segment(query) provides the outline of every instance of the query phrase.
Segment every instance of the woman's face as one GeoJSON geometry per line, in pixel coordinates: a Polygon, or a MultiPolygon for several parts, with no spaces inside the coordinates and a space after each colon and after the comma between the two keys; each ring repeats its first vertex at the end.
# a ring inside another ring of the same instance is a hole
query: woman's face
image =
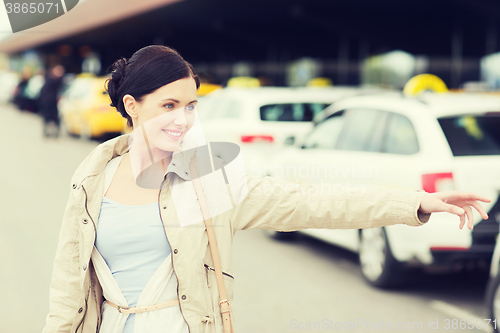
{"type": "Polygon", "coordinates": [[[157,148],[164,151],[176,151],[187,132],[193,125],[195,117],[195,108],[197,101],[197,92],[195,80],[191,77],[175,81],[159,88],[155,91],[149,94],[144,96],[141,102],[136,102],[136,118],[132,117],[135,131],[140,126],[145,132],[151,148],[157,148]]]}

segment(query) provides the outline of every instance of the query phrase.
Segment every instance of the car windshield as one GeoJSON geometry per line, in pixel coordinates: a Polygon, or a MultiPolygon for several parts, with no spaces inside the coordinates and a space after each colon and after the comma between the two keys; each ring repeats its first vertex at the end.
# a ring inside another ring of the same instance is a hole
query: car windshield
{"type": "Polygon", "coordinates": [[[260,107],[260,114],[261,120],[266,121],[302,121],[300,122],[310,121],[320,112],[330,104],[320,103],[285,103],[283,104],[273,104],[265,105],[260,107]]]}
{"type": "Polygon", "coordinates": [[[438,119],[440,125],[446,137],[454,156],[490,155],[500,155],[500,113],[496,112],[494,113],[488,113],[481,115],[466,115],[450,117],[446,117],[438,119]]]}

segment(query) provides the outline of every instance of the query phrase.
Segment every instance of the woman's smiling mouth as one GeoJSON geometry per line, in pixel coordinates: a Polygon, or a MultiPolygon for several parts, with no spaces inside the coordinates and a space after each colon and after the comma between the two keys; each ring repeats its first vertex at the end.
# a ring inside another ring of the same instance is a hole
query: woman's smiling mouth
{"type": "Polygon", "coordinates": [[[163,129],[161,130],[168,136],[174,140],[179,139],[183,132],[181,131],[175,131],[163,129]]]}

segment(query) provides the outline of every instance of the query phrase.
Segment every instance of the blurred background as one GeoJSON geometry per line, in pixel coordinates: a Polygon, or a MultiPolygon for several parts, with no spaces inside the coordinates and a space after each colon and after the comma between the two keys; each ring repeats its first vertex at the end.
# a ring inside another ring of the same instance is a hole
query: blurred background
{"type": "Polygon", "coordinates": [[[187,0],[181,1],[147,0],[139,3],[131,1],[110,1],[104,4],[97,1],[87,0],[79,2],[78,9],[47,23],[10,36],[3,34],[4,39],[0,45],[0,51],[9,55],[9,59],[2,59],[2,68],[18,71],[29,68],[34,74],[39,67],[62,63],[68,73],[91,72],[102,75],[118,57],[128,57],[141,47],[152,44],[166,44],[176,48],[210,83],[225,84],[232,76],[247,76],[262,77],[267,85],[288,86],[301,84],[296,72],[302,70],[301,80],[318,76],[329,78],[336,85],[378,84],[388,86],[401,87],[411,75],[426,72],[438,75],[452,88],[459,88],[469,81],[484,81],[492,89],[498,88],[498,72],[494,70],[496,60],[494,53],[498,51],[498,2],[493,0],[473,1],[406,1],[402,3],[389,0],[368,1],[358,0],[344,3],[336,1],[255,1],[251,3],[214,0],[205,1],[187,0]]]}
{"type": "Polygon", "coordinates": [[[487,221],[474,214],[474,230],[458,230],[458,218],[435,214],[427,225],[417,228],[404,226],[359,230],[311,230],[295,233],[248,231],[236,235],[234,271],[236,328],[238,332],[287,332],[299,329],[332,330],[346,323],[357,322],[348,329],[367,333],[383,327],[408,331],[445,330],[494,331],[500,300],[498,266],[500,251],[496,246],[500,220],[500,2],[495,0],[350,0],[278,0],[268,1],[182,0],[84,0],[61,17],[15,34],[4,9],[0,8],[0,114],[4,117],[0,148],[3,158],[0,186],[3,212],[0,224],[0,252],[5,265],[0,276],[6,301],[0,307],[0,332],[41,332],[48,309],[48,291],[60,225],[74,170],[93,148],[107,139],[131,132],[123,118],[112,108],[104,86],[112,62],[154,43],[174,48],[193,65],[201,80],[198,111],[208,141],[232,141],[241,147],[248,172],[261,176],[281,177],[300,182],[337,184],[336,190],[363,190],[365,185],[435,191],[454,189],[479,192],[493,200],[484,206],[491,217],[487,221]]]}

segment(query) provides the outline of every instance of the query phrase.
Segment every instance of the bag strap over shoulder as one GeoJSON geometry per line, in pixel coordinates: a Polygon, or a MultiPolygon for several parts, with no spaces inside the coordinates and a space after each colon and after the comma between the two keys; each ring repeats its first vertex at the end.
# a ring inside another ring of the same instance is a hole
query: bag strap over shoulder
{"type": "Polygon", "coordinates": [[[106,164],[104,176],[104,183],[105,181],[103,197],[104,196],[109,188],[110,185],[118,167],[123,156],[123,154],[112,159],[106,164]]]}
{"type": "Polygon", "coordinates": [[[191,175],[193,180],[192,180],[201,209],[207,232],[209,244],[213,260],[217,284],[220,299],[219,304],[222,316],[224,331],[224,333],[233,333],[230,311],[230,307],[225,288],[222,271],[221,263],[216,240],[210,215],[200,178],[198,178],[198,174],[196,164],[197,159],[195,155],[191,160],[190,167],[191,175]]]}

